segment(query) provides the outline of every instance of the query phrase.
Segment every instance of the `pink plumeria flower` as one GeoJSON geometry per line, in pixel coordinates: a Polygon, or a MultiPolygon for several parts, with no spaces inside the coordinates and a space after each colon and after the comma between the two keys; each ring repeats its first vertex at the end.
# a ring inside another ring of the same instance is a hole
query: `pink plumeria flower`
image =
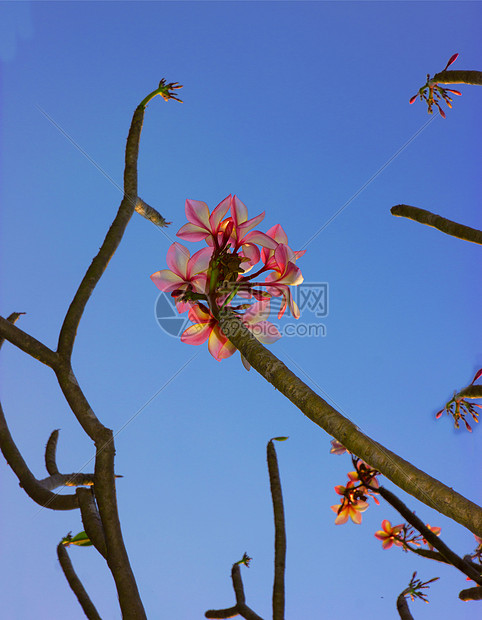
{"type": "Polygon", "coordinates": [[[181,341],[193,345],[201,345],[208,339],[208,349],[210,353],[216,360],[220,361],[229,357],[235,353],[236,348],[222,332],[216,319],[204,306],[196,305],[190,308],[188,317],[194,324],[186,329],[181,336],[181,341]]]}
{"type": "Polygon", "coordinates": [[[213,243],[211,238],[217,238],[218,234],[222,229],[221,223],[231,206],[233,196],[229,195],[218,204],[211,214],[206,203],[202,201],[190,200],[186,200],[185,207],[185,211],[188,223],[181,227],[176,235],[182,239],[194,242],[204,240],[211,245],[213,243]]]}
{"type": "Polygon", "coordinates": [[[286,245],[282,244],[278,244],[272,255],[269,258],[266,267],[273,270],[273,273],[268,274],[265,279],[264,285],[268,288],[268,292],[274,296],[283,296],[283,304],[278,314],[278,318],[282,317],[288,305],[294,318],[299,318],[300,314],[299,309],[292,296],[290,286],[296,286],[302,283],[304,279],[299,268],[294,264],[295,256],[293,250],[286,245]]]}
{"type": "MultiPolygon", "coordinates": [[[[293,251],[289,248],[288,243],[288,238],[286,233],[279,223],[271,228],[267,231],[266,235],[270,237],[274,240],[279,244],[285,245],[290,249],[293,254],[292,260],[295,262],[297,259],[302,257],[306,252],[306,250],[297,251],[293,251]]],[[[271,249],[267,249],[263,248],[261,252],[263,262],[266,264],[273,253],[271,249]]]]}
{"type": "Polygon", "coordinates": [[[265,212],[248,220],[248,213],[247,208],[241,200],[235,195],[231,200],[231,218],[228,219],[233,225],[229,241],[232,245],[234,252],[241,248],[241,255],[248,259],[243,265],[245,273],[260,261],[260,252],[257,245],[274,250],[276,247],[276,241],[266,234],[252,229],[263,220],[265,216],[265,212]]]}
{"type": "Polygon", "coordinates": [[[399,533],[403,530],[403,524],[392,526],[389,520],[382,520],[382,530],[377,531],[374,535],[380,540],[382,541],[382,545],[383,549],[388,549],[392,547],[392,545],[403,546],[403,544],[398,538],[399,533]]]}
{"type": "MultiPolygon", "coordinates": [[[[167,254],[167,262],[169,269],[161,270],[151,275],[151,279],[158,288],[162,291],[171,293],[175,291],[190,291],[202,294],[205,293],[207,278],[207,271],[213,250],[213,248],[209,247],[201,249],[191,257],[188,249],[175,241],[170,247],[167,254]]],[[[183,312],[188,309],[191,305],[190,303],[176,300],[176,305],[179,312],[183,312]]]]}

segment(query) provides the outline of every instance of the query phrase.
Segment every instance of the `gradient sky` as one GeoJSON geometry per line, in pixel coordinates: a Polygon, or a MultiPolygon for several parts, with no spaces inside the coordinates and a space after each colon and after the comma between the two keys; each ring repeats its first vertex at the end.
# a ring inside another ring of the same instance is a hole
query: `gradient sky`
{"type": "MultiPolygon", "coordinates": [[[[481,501],[481,432],[456,432],[447,416],[435,422],[434,413],[481,368],[477,288],[480,248],[390,214],[389,207],[401,203],[415,205],[479,228],[481,91],[465,85],[446,119],[428,115],[423,103],[407,104],[429,73],[440,71],[454,51],[461,54],[453,68],[480,69],[480,3],[474,2],[176,2],[4,2],[0,4],[1,99],[1,201],[2,315],[24,310],[20,327],[54,348],[62,319],[87,266],[95,255],[120,202],[125,140],[133,110],[162,78],[184,84],[182,105],[155,99],[147,108],[139,161],[139,195],[174,223],[165,233],[135,214],[116,254],[89,303],[79,329],[73,362],[80,383],[102,423],[119,432],[116,440],[119,507],[126,544],[149,618],[201,619],[206,609],[233,605],[230,568],[246,551],[253,559],[250,569],[242,569],[248,604],[264,618],[270,617],[274,533],[264,446],[271,437],[288,434],[290,440],[277,446],[284,495],[288,537],[286,618],[339,618],[356,610],[357,619],[396,618],[395,601],[416,569],[421,580],[442,577],[429,589],[430,604],[412,603],[415,618],[474,618],[474,605],[456,599],[467,583],[458,571],[393,549],[384,552],[374,534],[383,519],[403,522],[391,507],[370,505],[361,525],[334,526],[335,485],[344,484],[352,465],[347,457],[329,455],[330,439],[253,370],[247,374],[238,355],[219,363],[202,347],[187,346],[161,329],[153,316],[158,292],[148,277],[165,266],[166,251],[184,221],[184,199],[205,200],[212,208],[230,193],[239,195],[252,216],[267,211],[261,231],[282,223],[293,249],[308,249],[299,263],[307,284],[328,283],[329,315],[321,318],[306,308],[299,323],[324,325],[325,337],[285,337],[271,348],[288,366],[370,436],[474,501],[481,501]],[[71,137],[77,149],[43,112],[71,137]]],[[[9,467],[0,458],[0,593],[3,617],[12,620],[84,617],[58,566],[55,549],[62,536],[82,529],[79,513],[42,510],[23,493],[9,467]]],[[[44,478],[43,450],[51,430],[61,428],[57,460],[62,471],[92,470],[93,448],[64,401],[52,372],[7,343],[2,351],[2,400],[12,433],[35,475],[44,478]]],[[[69,555],[103,619],[120,618],[113,581],[95,550],[72,548],[69,555]]],[[[428,524],[441,526],[444,541],[462,555],[475,549],[473,534],[400,491],[399,495],[428,524]]]]}

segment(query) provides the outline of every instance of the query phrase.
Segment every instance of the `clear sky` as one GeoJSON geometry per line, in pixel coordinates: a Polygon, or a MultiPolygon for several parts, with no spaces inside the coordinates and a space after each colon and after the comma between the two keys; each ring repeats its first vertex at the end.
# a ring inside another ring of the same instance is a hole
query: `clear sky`
{"type": "MultiPolygon", "coordinates": [[[[388,505],[370,506],[361,525],[334,526],[335,485],[344,484],[351,465],[347,456],[329,456],[330,438],[254,371],[246,372],[238,355],[219,363],[210,356],[206,346],[189,347],[159,328],[153,312],[158,293],[148,276],[166,266],[165,254],[184,218],[184,199],[205,200],[212,208],[230,193],[238,195],[253,216],[266,210],[263,231],[280,222],[294,249],[308,249],[299,263],[307,283],[328,285],[328,315],[320,318],[306,307],[299,323],[324,325],[324,336],[284,337],[271,348],[287,365],[370,436],[474,501],[481,501],[481,433],[455,432],[448,417],[436,422],[433,414],[482,367],[479,331],[480,248],[390,214],[389,207],[401,203],[415,205],[479,228],[481,91],[466,85],[445,119],[429,116],[423,103],[407,104],[429,73],[440,71],[453,53],[461,53],[453,68],[480,69],[482,8],[479,2],[165,2],[2,2],[0,6],[1,94],[1,315],[24,310],[19,326],[54,348],[65,312],[119,205],[126,134],[134,108],[164,78],[184,84],[182,105],[156,99],[148,105],[139,161],[139,194],[173,223],[166,234],[136,214],[86,310],[74,349],[74,368],[90,403],[103,423],[119,433],[116,439],[119,507],[127,547],[149,618],[201,619],[206,609],[232,605],[230,566],[246,552],[254,558],[250,568],[242,570],[248,603],[261,617],[270,617],[274,532],[264,447],[271,436],[288,435],[290,440],[277,446],[284,493],[288,537],[286,618],[337,618],[356,611],[357,619],[396,618],[395,601],[415,570],[423,580],[441,576],[429,591],[430,604],[413,603],[415,618],[473,618],[475,604],[459,602],[457,594],[468,582],[456,570],[392,549],[384,552],[373,535],[385,517],[396,524],[403,521],[388,505]],[[49,115],[89,157],[84,156],[41,111],[49,115]]],[[[57,564],[55,546],[65,534],[82,530],[79,513],[42,510],[20,491],[16,477],[0,458],[0,593],[3,617],[12,620],[84,617],[57,564]]],[[[2,399],[12,433],[35,475],[44,477],[43,450],[51,430],[61,428],[57,461],[62,471],[91,470],[94,449],[69,410],[49,369],[7,344],[2,351],[2,399]]],[[[120,618],[112,578],[95,550],[72,548],[69,555],[103,619],[120,618]]],[[[462,555],[474,550],[473,535],[400,491],[400,496],[427,523],[441,526],[444,541],[462,555]]]]}

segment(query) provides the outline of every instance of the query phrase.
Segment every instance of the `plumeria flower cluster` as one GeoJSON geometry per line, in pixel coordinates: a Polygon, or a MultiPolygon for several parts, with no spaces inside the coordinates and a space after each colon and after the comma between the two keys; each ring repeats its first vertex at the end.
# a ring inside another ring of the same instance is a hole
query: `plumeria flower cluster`
{"type": "MultiPolygon", "coordinates": [[[[445,405],[442,409],[435,414],[436,419],[439,419],[442,415],[444,411],[449,415],[453,416],[455,428],[459,428],[461,420],[465,425],[466,429],[470,432],[472,432],[472,428],[466,419],[466,416],[471,415],[474,421],[478,423],[479,413],[476,408],[482,408],[482,404],[472,403],[466,398],[459,396],[456,392],[454,395],[445,405]]],[[[475,375],[470,385],[474,384],[476,380],[482,376],[482,368],[475,375]]]]}
{"type": "MultiPolygon", "coordinates": [[[[392,526],[389,520],[382,520],[382,529],[374,533],[375,537],[382,541],[382,545],[383,549],[389,549],[393,545],[402,547],[404,551],[414,551],[413,547],[419,547],[426,544],[429,550],[433,550],[433,547],[422,535],[415,531],[413,527],[405,523],[392,526]]],[[[441,531],[441,527],[433,527],[426,523],[426,527],[439,537],[441,531]]]]}
{"type": "Polygon", "coordinates": [[[188,318],[193,324],[180,335],[183,342],[194,345],[199,345],[207,341],[209,351],[214,358],[219,361],[232,355],[236,349],[219,327],[219,315],[228,309],[235,314],[250,331],[265,345],[277,341],[281,336],[276,326],[266,320],[270,312],[270,301],[273,296],[282,298],[278,319],[282,316],[288,307],[295,318],[299,318],[300,312],[292,296],[290,287],[300,285],[304,278],[296,262],[306,251],[293,251],[288,244],[287,236],[281,225],[275,225],[265,233],[254,229],[265,217],[265,212],[249,220],[246,206],[235,196],[228,195],[211,213],[205,202],[186,199],[185,211],[188,222],[176,233],[180,239],[192,242],[204,241],[207,246],[191,255],[188,249],[178,242],[172,244],[168,251],[167,260],[168,267],[153,274],[151,278],[160,290],[172,295],[179,313],[188,312],[188,318]],[[234,304],[234,296],[238,296],[247,303],[234,304]],[[260,276],[264,276],[264,281],[253,281],[260,276]]]}
{"type": "MultiPolygon", "coordinates": [[[[349,518],[356,524],[360,524],[362,520],[362,513],[369,507],[368,500],[371,496],[377,505],[379,501],[373,492],[379,485],[377,478],[378,472],[372,468],[362,460],[353,457],[353,462],[355,467],[355,471],[349,472],[347,486],[339,485],[335,486],[336,493],[342,496],[341,503],[330,507],[336,513],[335,524],[343,524],[347,522],[349,518]]],[[[340,443],[333,440],[335,444],[332,449],[332,453],[341,453],[340,443]]]]}
{"type": "MultiPolygon", "coordinates": [[[[419,96],[421,100],[425,100],[428,106],[428,113],[433,114],[433,104],[437,107],[441,116],[446,119],[446,115],[439,103],[443,99],[450,109],[451,107],[452,99],[448,93],[451,93],[460,96],[462,93],[457,90],[442,87],[440,84],[432,81],[429,74],[427,74],[427,81],[425,85],[421,87],[417,93],[410,99],[409,103],[412,105],[419,96]]],[[[446,66],[442,71],[446,71],[449,66],[456,60],[459,54],[455,53],[449,60],[446,66]]]]}
{"type": "MultiPolygon", "coordinates": [[[[330,453],[338,455],[346,453],[350,454],[356,471],[348,472],[348,481],[346,486],[339,485],[335,487],[335,492],[344,497],[339,504],[330,507],[336,513],[335,524],[345,524],[350,517],[354,523],[360,524],[362,520],[362,514],[369,506],[367,499],[371,497],[377,505],[381,504],[376,496],[379,485],[377,476],[381,474],[367,463],[351,454],[338,440],[332,439],[330,453]]],[[[375,537],[382,541],[382,549],[390,549],[393,545],[401,547],[406,551],[415,551],[410,545],[416,546],[427,545],[428,549],[433,550],[433,546],[409,524],[401,524],[392,526],[390,521],[382,520],[382,529],[375,533],[375,537]]],[[[438,536],[441,531],[441,527],[431,527],[427,523],[426,527],[438,536]]]]}

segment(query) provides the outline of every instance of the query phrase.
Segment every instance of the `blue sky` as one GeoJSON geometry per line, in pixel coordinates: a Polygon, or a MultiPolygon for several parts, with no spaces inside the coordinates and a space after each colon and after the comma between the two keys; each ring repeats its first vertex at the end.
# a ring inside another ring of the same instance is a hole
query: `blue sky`
{"type": "MultiPolygon", "coordinates": [[[[117,431],[134,418],[116,437],[119,506],[126,543],[149,618],[202,619],[205,609],[232,605],[230,566],[247,551],[254,561],[243,573],[248,603],[261,617],[270,617],[273,529],[264,445],[272,436],[289,435],[289,441],[277,446],[284,493],[288,537],[286,618],[338,617],[356,608],[358,618],[396,618],[395,601],[416,569],[420,578],[442,577],[430,588],[430,604],[413,603],[416,618],[473,618],[473,606],[456,598],[467,582],[457,571],[393,549],[384,552],[373,535],[383,519],[403,522],[389,506],[370,506],[361,525],[334,526],[335,485],[344,483],[351,466],[347,457],[329,456],[329,437],[253,371],[246,373],[237,355],[219,364],[204,347],[191,347],[164,333],[154,318],[157,291],[148,276],[165,266],[166,253],[184,219],[184,199],[205,200],[212,208],[230,193],[237,194],[253,215],[267,211],[261,231],[282,223],[295,250],[320,231],[299,263],[307,284],[328,283],[328,316],[319,318],[306,309],[299,321],[324,325],[325,337],[285,337],[271,347],[275,354],[370,436],[471,499],[480,502],[480,433],[455,432],[448,418],[435,422],[433,413],[482,366],[477,292],[479,248],[389,214],[391,205],[412,204],[480,228],[480,91],[466,85],[445,119],[429,117],[422,103],[407,104],[428,73],[440,71],[454,51],[461,54],[453,68],[480,69],[480,4],[475,2],[176,2],[61,2],[9,3],[0,3],[1,98],[1,203],[2,315],[24,310],[21,327],[53,348],[65,312],[121,201],[124,144],[133,109],[164,78],[184,84],[182,105],[155,100],[148,105],[139,161],[139,195],[173,223],[166,235],[136,214],[85,312],[74,351],[74,369],[100,421],[117,431]],[[44,110],[101,169],[103,175],[40,111],[44,110]],[[362,192],[357,193],[407,142],[405,147],[362,192]]],[[[79,514],[42,510],[21,492],[11,470],[2,462],[0,528],[2,609],[10,620],[84,617],[57,564],[55,546],[67,532],[82,530],[79,514]]],[[[94,451],[63,400],[52,372],[6,343],[2,352],[2,400],[12,433],[36,476],[44,477],[43,448],[52,429],[61,428],[57,462],[63,471],[91,470],[94,451]]],[[[71,559],[103,618],[119,618],[114,585],[102,559],[91,549],[71,549],[71,559]]],[[[427,523],[441,526],[444,541],[462,555],[475,548],[472,534],[401,492],[400,496],[427,523]]]]}

